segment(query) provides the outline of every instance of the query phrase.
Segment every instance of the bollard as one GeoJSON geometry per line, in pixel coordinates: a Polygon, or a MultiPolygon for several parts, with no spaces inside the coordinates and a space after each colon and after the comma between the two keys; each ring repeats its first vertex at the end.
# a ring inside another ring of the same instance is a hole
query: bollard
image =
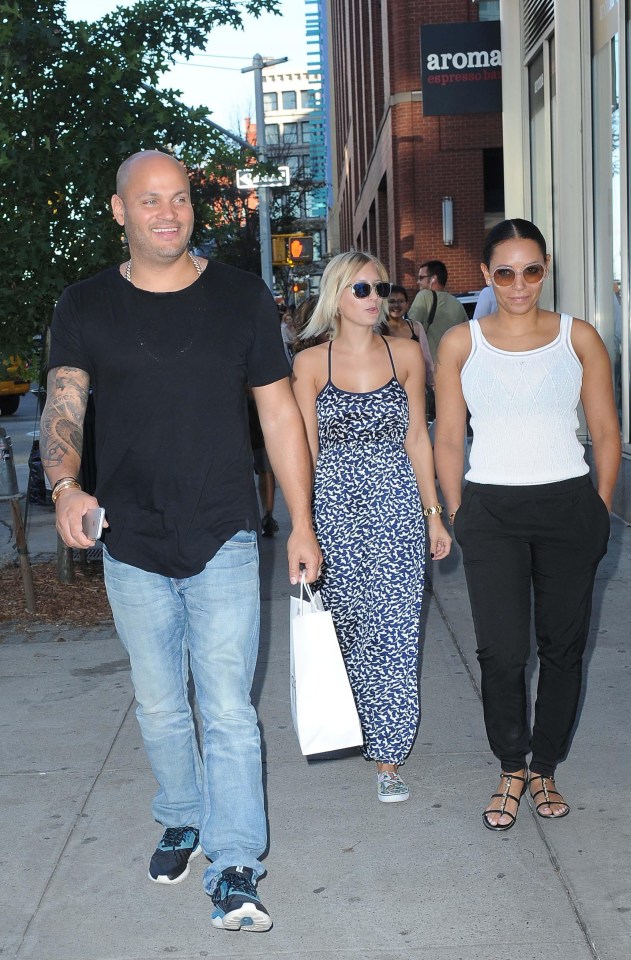
{"type": "Polygon", "coordinates": [[[0,497],[15,497],[19,496],[19,492],[12,447],[10,436],[7,436],[4,428],[0,427],[0,497]]]}
{"type": "Polygon", "coordinates": [[[35,595],[26,539],[19,501],[22,496],[19,492],[11,442],[11,438],[6,435],[6,431],[0,427],[0,499],[10,501],[13,518],[13,530],[20,564],[27,611],[35,614],[36,610],[35,595]]]}

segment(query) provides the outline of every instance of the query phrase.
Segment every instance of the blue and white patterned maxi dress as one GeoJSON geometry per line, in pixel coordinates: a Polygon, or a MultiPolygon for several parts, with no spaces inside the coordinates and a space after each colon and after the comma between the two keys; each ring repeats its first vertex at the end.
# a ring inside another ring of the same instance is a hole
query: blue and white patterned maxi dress
{"type": "Polygon", "coordinates": [[[335,387],[331,375],[331,343],[329,347],[329,379],[316,398],[319,445],[314,487],[314,523],[324,559],[320,588],[324,606],[331,611],[358,709],[364,735],[364,757],[398,765],[405,760],[413,744],[419,719],[418,674],[419,623],[423,592],[424,564],[424,517],[414,471],[403,445],[409,424],[407,392],[398,382],[390,350],[385,340],[393,370],[392,379],[381,388],[367,393],[351,393],[335,387]]]}

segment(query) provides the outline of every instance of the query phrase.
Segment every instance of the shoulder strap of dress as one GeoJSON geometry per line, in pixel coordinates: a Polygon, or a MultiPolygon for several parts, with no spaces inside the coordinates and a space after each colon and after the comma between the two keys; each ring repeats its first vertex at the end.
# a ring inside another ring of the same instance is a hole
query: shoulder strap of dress
{"type": "Polygon", "coordinates": [[[387,349],[392,368],[395,380],[397,377],[396,370],[393,359],[391,351],[386,339],[383,335],[380,335],[387,349]]]}
{"type": "Polygon", "coordinates": [[[328,350],[328,382],[332,382],[331,354],[332,348],[332,341],[329,341],[328,350]]]}

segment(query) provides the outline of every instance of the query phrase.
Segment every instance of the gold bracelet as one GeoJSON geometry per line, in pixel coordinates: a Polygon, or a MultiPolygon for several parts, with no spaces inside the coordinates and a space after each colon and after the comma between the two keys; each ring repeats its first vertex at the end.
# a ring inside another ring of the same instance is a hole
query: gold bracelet
{"type": "Polygon", "coordinates": [[[54,506],[61,492],[66,489],[75,488],[81,489],[79,482],[75,478],[69,477],[58,479],[54,485],[51,494],[51,501],[54,506]]]}
{"type": "Polygon", "coordinates": [[[448,519],[450,527],[451,526],[453,526],[456,514],[456,510],[455,512],[450,513],[448,519]]]}
{"type": "Polygon", "coordinates": [[[423,511],[424,516],[427,517],[434,515],[438,515],[442,514],[443,510],[443,506],[440,504],[429,507],[425,507],[423,511]]]}

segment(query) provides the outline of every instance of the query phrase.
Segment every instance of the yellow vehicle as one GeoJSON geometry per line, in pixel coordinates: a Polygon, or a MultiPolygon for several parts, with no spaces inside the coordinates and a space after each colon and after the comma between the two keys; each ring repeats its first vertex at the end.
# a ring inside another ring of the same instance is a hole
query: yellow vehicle
{"type": "Polygon", "coordinates": [[[30,381],[27,370],[27,365],[20,357],[0,355],[0,416],[12,415],[18,410],[20,396],[28,392],[30,388],[30,381]]]}

